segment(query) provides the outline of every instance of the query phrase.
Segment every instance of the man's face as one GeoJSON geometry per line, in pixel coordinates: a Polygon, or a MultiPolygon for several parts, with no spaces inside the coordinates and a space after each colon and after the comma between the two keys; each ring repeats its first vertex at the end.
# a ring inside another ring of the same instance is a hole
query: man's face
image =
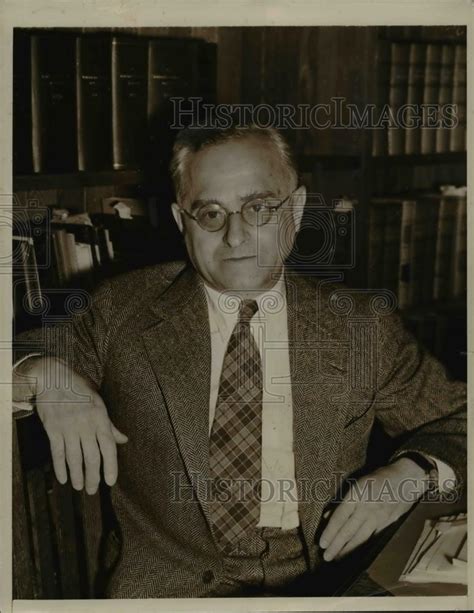
{"type": "MultiPolygon", "coordinates": [[[[231,290],[242,292],[260,290],[273,286],[281,272],[284,260],[291,250],[304,205],[305,190],[303,186],[297,190],[268,224],[258,227],[254,227],[245,222],[240,214],[229,215],[227,226],[215,232],[209,232],[200,227],[196,221],[181,213],[177,204],[173,204],[173,214],[180,229],[183,233],[188,253],[192,263],[205,282],[218,291],[231,290]]],[[[194,214],[199,203],[216,202],[229,211],[240,211],[244,203],[257,197],[285,199],[296,187],[290,183],[278,153],[267,139],[256,136],[245,138],[206,147],[192,157],[188,174],[189,188],[183,208],[194,214]]]]}

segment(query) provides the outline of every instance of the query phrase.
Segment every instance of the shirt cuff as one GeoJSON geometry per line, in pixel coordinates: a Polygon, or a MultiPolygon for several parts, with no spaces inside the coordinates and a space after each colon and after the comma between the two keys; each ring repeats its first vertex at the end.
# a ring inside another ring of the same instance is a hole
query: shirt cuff
{"type": "MultiPolygon", "coordinates": [[[[12,410],[16,417],[20,417],[30,415],[34,409],[34,405],[32,401],[12,401],[12,410]]],[[[32,353],[23,357],[14,363],[13,367],[13,371],[18,367],[24,362],[29,359],[33,357],[42,356],[42,353],[32,353]]]]}
{"type": "Polygon", "coordinates": [[[427,454],[423,454],[426,458],[434,464],[438,473],[438,489],[440,493],[444,493],[449,491],[455,488],[456,484],[456,477],[454,472],[452,468],[442,461],[427,454]]]}

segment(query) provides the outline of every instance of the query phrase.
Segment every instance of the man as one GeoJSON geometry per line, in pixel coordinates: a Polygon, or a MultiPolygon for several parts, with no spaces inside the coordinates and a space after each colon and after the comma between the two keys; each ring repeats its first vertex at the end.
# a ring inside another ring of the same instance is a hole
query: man
{"type": "Polygon", "coordinates": [[[285,141],[275,130],[252,127],[224,131],[184,131],[175,143],[172,167],[178,201],[173,204],[173,215],[184,237],[190,264],[157,265],[107,282],[94,294],[90,310],[74,318],[70,339],[65,344],[55,339],[43,354],[17,364],[15,400],[25,399],[25,376],[49,438],[58,481],[66,482],[68,465],[73,487],[93,494],[99,485],[101,460],[121,532],[121,553],[109,583],[108,597],[191,597],[237,595],[250,589],[271,594],[307,572],[316,585],[322,560],[343,556],[403,514],[426,491],[428,475],[437,479],[437,487],[461,489],[465,481],[465,386],[447,379],[443,366],[423,351],[404,330],[397,314],[378,314],[372,293],[341,294],[344,289],[324,278],[311,279],[296,275],[284,265],[301,222],[306,189],[297,183],[297,174],[285,141]],[[341,487],[341,479],[365,466],[367,442],[376,418],[392,437],[404,434],[404,441],[388,464],[357,481],[332,513],[327,506],[341,487]],[[394,494],[388,502],[382,495],[388,488],[394,494]],[[353,493],[371,491],[371,500],[353,493]]]}

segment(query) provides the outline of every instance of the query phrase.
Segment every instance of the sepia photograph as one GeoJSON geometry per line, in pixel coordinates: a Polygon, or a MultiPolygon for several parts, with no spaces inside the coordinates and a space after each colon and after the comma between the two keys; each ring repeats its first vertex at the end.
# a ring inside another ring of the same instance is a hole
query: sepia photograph
{"type": "Polygon", "coordinates": [[[12,306],[6,327],[11,331],[11,398],[11,483],[11,584],[13,601],[143,599],[208,599],[209,610],[224,610],[226,600],[245,611],[249,599],[296,604],[306,599],[370,597],[391,608],[400,596],[438,599],[440,608],[468,594],[467,433],[468,330],[467,149],[467,46],[470,32],[465,20],[433,24],[332,25],[309,18],[305,24],[201,25],[161,24],[158,12],[156,21],[103,25],[104,20],[14,25],[11,29],[11,85],[11,194],[0,196],[2,224],[8,231],[9,256],[1,259],[3,276],[11,274],[11,286],[1,299],[12,306]]]}

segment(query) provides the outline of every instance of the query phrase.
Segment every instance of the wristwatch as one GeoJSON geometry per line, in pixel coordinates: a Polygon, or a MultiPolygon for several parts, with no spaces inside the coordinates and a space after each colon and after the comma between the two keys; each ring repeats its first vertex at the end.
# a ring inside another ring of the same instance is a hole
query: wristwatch
{"type": "Polygon", "coordinates": [[[417,452],[411,451],[406,451],[397,456],[393,461],[397,460],[404,457],[409,459],[416,463],[418,466],[424,470],[429,481],[437,485],[438,483],[438,472],[436,464],[428,459],[422,454],[417,452]]]}

